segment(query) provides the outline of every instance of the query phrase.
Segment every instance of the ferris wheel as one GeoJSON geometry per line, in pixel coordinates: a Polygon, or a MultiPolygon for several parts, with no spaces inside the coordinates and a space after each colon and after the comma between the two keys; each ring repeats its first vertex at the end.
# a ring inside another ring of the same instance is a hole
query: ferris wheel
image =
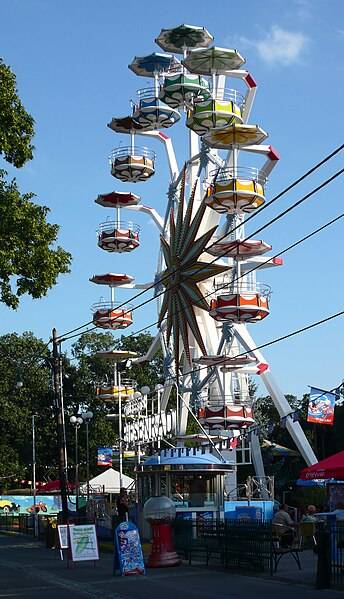
{"type": "MultiPolygon", "coordinates": [[[[178,437],[181,443],[185,438],[189,409],[197,415],[202,432],[196,436],[201,443],[227,441],[227,448],[234,448],[244,432],[254,428],[254,408],[249,390],[249,378],[256,375],[260,377],[307,465],[317,461],[300,425],[291,415],[293,411],[272,376],[270,366],[256,345],[247,326],[262,322],[269,315],[271,288],[256,281],[256,273],[282,265],[282,260],[266,256],[271,247],[265,240],[246,238],[244,218],[265,204],[267,181],[279,159],[278,151],[264,142],[268,136],[261,126],[249,122],[257,85],[251,73],[242,67],[246,61],[237,50],[212,46],[213,36],[203,27],[182,25],[171,29],[163,29],[155,40],[162,51],[135,57],[129,67],[137,76],[148,78],[153,85],[138,90],[137,101],[127,117],[113,118],[108,126],[117,134],[124,134],[130,143],[114,148],[110,157],[111,175],[125,185],[125,190],[99,195],[95,201],[104,208],[115,211],[114,219],[101,224],[98,233],[98,246],[105,251],[117,253],[140,252],[140,228],[127,218],[122,220],[122,211],[146,213],[152,218],[160,234],[160,247],[154,279],[158,316],[158,332],[147,354],[135,361],[151,360],[161,346],[163,352],[166,377],[161,403],[162,410],[167,408],[171,390],[177,384],[179,398],[178,437]],[[140,197],[133,192],[134,183],[147,181],[155,174],[155,153],[151,147],[158,140],[165,149],[170,178],[167,184],[167,203],[164,215],[140,202],[140,197]],[[185,165],[180,165],[175,153],[172,138],[165,132],[183,119],[189,150],[185,165]],[[137,144],[138,136],[148,145],[137,144]]],[[[133,323],[132,306],[115,303],[115,290],[121,288],[146,289],[150,283],[139,284],[128,274],[107,273],[91,277],[93,283],[110,286],[111,296],[108,302],[103,301],[93,306],[93,321],[96,326],[107,329],[125,329],[133,323]]],[[[251,443],[253,463],[258,476],[265,476],[257,437],[253,434],[251,443]]]]}

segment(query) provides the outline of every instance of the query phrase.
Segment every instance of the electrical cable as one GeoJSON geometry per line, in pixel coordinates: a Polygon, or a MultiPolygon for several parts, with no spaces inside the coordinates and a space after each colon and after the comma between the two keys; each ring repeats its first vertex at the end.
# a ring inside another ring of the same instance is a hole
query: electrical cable
{"type": "MultiPolygon", "coordinates": [[[[317,193],[338,177],[344,173],[344,168],[342,168],[333,175],[305,195],[272,219],[262,226],[255,231],[252,235],[255,235],[271,225],[277,221],[296,208],[308,199],[317,193]]],[[[165,294],[168,289],[167,288],[154,296],[135,306],[130,310],[131,313],[155,300],[159,297],[165,294]]],[[[193,273],[195,274],[208,266],[211,262],[210,262],[193,273]]],[[[181,281],[185,280],[191,277],[187,276],[182,278],[181,281]]],[[[214,259],[218,260],[219,256],[214,259]]],[[[62,336],[66,339],[69,337],[62,336]]],[[[257,268],[261,268],[260,264],[257,268]]],[[[207,294],[212,295],[213,293],[207,294]]],[[[115,322],[116,318],[113,319],[115,322]]],[[[241,275],[241,277],[245,275],[241,275]]],[[[225,286],[221,287],[224,288],[225,286]]]]}
{"type": "MultiPolygon", "coordinates": [[[[265,348],[276,344],[280,342],[295,336],[324,324],[337,318],[344,315],[344,310],[341,311],[314,322],[310,324],[291,332],[257,346],[249,350],[244,351],[237,354],[231,357],[235,359],[265,348]]],[[[198,368],[187,371],[182,374],[183,377],[189,375],[198,373],[211,367],[207,365],[198,368]]],[[[173,381],[178,382],[179,377],[177,375],[166,378],[166,380],[170,382],[173,381]]],[[[216,362],[216,367],[224,363],[228,360],[228,356],[225,356],[222,361],[220,360],[216,362]]]]}
{"type": "MultiPolygon", "coordinates": [[[[344,217],[344,213],[342,213],[336,217],[292,244],[277,253],[273,256],[269,257],[266,261],[245,272],[235,279],[230,282],[230,284],[234,283],[242,278],[248,274],[261,268],[272,260],[288,252],[289,251],[315,235],[333,224],[344,217]]],[[[130,334],[129,336],[135,336],[156,325],[159,324],[159,321],[155,321],[149,325],[130,334]]],[[[227,283],[221,287],[217,288],[217,291],[227,288],[228,284],[227,283]]],[[[206,298],[214,294],[213,291],[203,296],[206,298]]],[[[162,322],[166,321],[167,317],[162,320],[162,322]]],[[[178,314],[179,310],[175,313],[178,314]]]]}
{"type": "MultiPolygon", "coordinates": [[[[262,344],[251,349],[250,349],[230,357],[235,359],[265,348],[290,338],[299,334],[305,332],[332,320],[339,317],[344,315],[344,310],[340,311],[340,312],[333,314],[318,321],[312,323],[301,328],[262,344]]],[[[209,368],[209,366],[200,366],[202,367],[191,370],[182,373],[182,377],[189,375],[196,374],[201,371],[209,368]]],[[[175,375],[176,376],[168,377],[167,381],[174,381],[178,382],[179,377],[175,375]]],[[[228,356],[225,356],[222,362],[219,360],[216,364],[217,367],[228,360],[228,356]]]]}
{"type": "MultiPolygon", "coordinates": [[[[309,176],[340,152],[344,149],[344,144],[342,144],[324,158],[310,169],[275,196],[252,214],[245,219],[245,224],[255,217],[267,208],[309,176]]],[[[172,272],[163,277],[152,285],[143,290],[131,298],[132,301],[140,297],[145,293],[154,288],[173,273],[172,272]]],[[[93,320],[92,320],[63,334],[59,337],[64,337],[93,323],[93,320]]],[[[223,236],[217,239],[208,249],[223,239],[227,237],[242,225],[242,223],[240,223],[230,231],[223,236]]],[[[119,308],[125,306],[125,302],[124,302],[117,307],[119,308]]]]}
{"type": "MultiPolygon", "coordinates": [[[[266,261],[245,272],[230,283],[236,282],[241,278],[252,272],[261,268],[272,260],[288,252],[312,237],[317,234],[321,232],[330,226],[334,224],[344,217],[344,212],[327,222],[311,232],[285,248],[274,255],[269,257],[266,261]]],[[[135,336],[149,329],[153,326],[156,326],[160,321],[154,321],[154,322],[128,335],[129,337],[135,336]]],[[[65,339],[70,339],[84,333],[77,333],[77,334],[65,339]]],[[[212,292],[204,296],[205,298],[214,293],[212,292]]],[[[89,329],[87,332],[93,330],[98,327],[93,327],[93,329],[89,329]]],[[[166,321],[168,318],[164,318],[162,322],[166,321]]],[[[227,284],[222,287],[223,288],[227,287],[227,284]]],[[[93,355],[91,353],[86,355],[93,355]]],[[[75,357],[70,359],[76,359],[75,357]]],[[[222,289],[220,287],[218,290],[222,289]]]]}

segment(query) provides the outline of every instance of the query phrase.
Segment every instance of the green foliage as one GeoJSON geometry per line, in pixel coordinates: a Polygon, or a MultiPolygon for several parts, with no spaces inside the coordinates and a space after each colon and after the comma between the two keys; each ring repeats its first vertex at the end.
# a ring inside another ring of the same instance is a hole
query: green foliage
{"type": "MultiPolygon", "coordinates": [[[[138,365],[133,365],[129,372],[127,370],[127,376],[137,381],[138,389],[147,384],[153,392],[156,385],[163,382],[163,362],[162,353],[160,350],[153,359],[149,362],[142,363],[138,365]]],[[[138,356],[143,355],[147,352],[153,340],[152,336],[148,333],[141,333],[138,335],[122,336],[120,339],[115,341],[114,349],[118,349],[136,352],[138,356]]]]}
{"type": "MultiPolygon", "coordinates": [[[[96,473],[96,452],[98,446],[115,445],[118,439],[116,422],[107,420],[106,414],[116,411],[117,406],[111,403],[99,402],[96,396],[96,385],[106,381],[113,382],[113,363],[95,356],[95,352],[117,349],[135,352],[139,355],[145,355],[153,340],[151,334],[132,335],[115,339],[111,333],[89,332],[81,335],[79,339],[72,347],[73,365],[66,365],[65,395],[66,401],[72,414],[86,406],[95,414],[89,428],[90,432],[90,456],[91,472],[96,473]]],[[[163,365],[162,357],[159,352],[151,362],[133,366],[128,370],[122,373],[122,378],[130,378],[136,380],[138,389],[147,384],[153,391],[156,384],[162,381],[163,365]]],[[[86,458],[85,438],[81,428],[79,432],[81,457],[86,458]]],[[[74,447],[74,441],[69,431],[69,446],[74,447]]],[[[86,473],[81,466],[81,476],[86,473]]],[[[73,448],[70,455],[73,462],[73,448]]]]}
{"type": "MultiPolygon", "coordinates": [[[[55,431],[55,426],[52,409],[52,398],[50,390],[50,369],[44,358],[49,356],[49,352],[43,341],[34,337],[32,333],[24,333],[21,337],[13,333],[0,337],[0,477],[10,477],[31,478],[32,448],[31,438],[32,430],[32,415],[37,414],[36,420],[37,458],[39,466],[47,465],[55,462],[56,448],[54,435],[55,431]],[[19,379],[24,385],[19,389],[15,386],[19,379]]],[[[1,487],[6,482],[5,478],[1,482],[1,487]]],[[[13,482],[12,478],[8,480],[13,482]]]]}
{"type": "Polygon", "coordinates": [[[49,211],[47,207],[34,204],[31,200],[34,195],[30,194],[21,195],[14,180],[8,184],[2,177],[5,171],[0,171],[0,300],[10,307],[15,308],[19,305],[19,297],[26,293],[35,298],[41,298],[55,284],[59,273],[68,273],[71,260],[71,255],[60,247],[53,250],[52,246],[56,241],[59,226],[46,222],[46,217],[49,211]]]}
{"type": "MultiPolygon", "coordinates": [[[[32,479],[32,415],[35,413],[36,439],[37,480],[53,479],[58,476],[58,457],[56,423],[51,386],[50,352],[42,340],[38,339],[31,333],[25,333],[21,336],[11,333],[0,338],[0,488],[17,486],[16,479],[32,479]],[[19,390],[16,386],[16,382],[20,379],[23,385],[19,390]]],[[[141,335],[115,340],[110,333],[91,332],[82,335],[72,348],[72,360],[64,355],[63,362],[64,403],[69,471],[69,478],[73,481],[75,458],[75,432],[69,421],[70,416],[89,409],[95,414],[89,425],[90,473],[96,475],[97,446],[115,446],[118,438],[116,421],[109,421],[105,415],[116,410],[116,405],[100,402],[96,396],[96,384],[107,380],[112,380],[112,364],[95,357],[94,352],[114,348],[129,349],[141,354],[146,352],[152,340],[151,335],[141,335]]],[[[138,380],[140,386],[147,384],[153,389],[156,383],[161,381],[162,371],[162,360],[159,356],[149,365],[137,366],[123,375],[138,380]]],[[[79,430],[78,439],[80,470],[80,479],[86,479],[86,427],[83,423],[79,430]]]]}
{"type": "Polygon", "coordinates": [[[16,77],[9,67],[0,58],[0,153],[4,156],[5,160],[17,167],[23,166],[26,161],[32,159],[33,155],[33,148],[31,141],[34,134],[34,119],[25,109],[18,95],[16,87],[16,77]]]}
{"type": "MultiPolygon", "coordinates": [[[[6,171],[0,169],[0,301],[4,302],[8,307],[15,308],[19,305],[19,297],[26,293],[35,298],[42,298],[56,282],[59,274],[68,273],[71,260],[71,255],[59,246],[54,248],[59,227],[46,221],[49,210],[46,206],[39,206],[31,201],[34,196],[31,192],[21,195],[14,179],[11,183],[5,180],[6,171]]],[[[15,76],[0,58],[0,155],[16,167],[21,167],[34,156],[31,141],[34,134],[34,121],[31,115],[26,112],[17,93],[15,76]]]]}

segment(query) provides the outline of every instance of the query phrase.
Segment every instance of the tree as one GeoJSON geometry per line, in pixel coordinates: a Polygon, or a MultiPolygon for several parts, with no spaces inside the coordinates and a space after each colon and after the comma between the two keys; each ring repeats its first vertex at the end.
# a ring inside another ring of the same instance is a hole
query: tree
{"type": "Polygon", "coordinates": [[[68,273],[71,259],[71,255],[59,246],[53,250],[51,246],[55,243],[59,227],[46,221],[46,217],[49,211],[47,207],[34,204],[31,200],[35,195],[31,193],[21,195],[14,180],[8,184],[2,177],[4,171],[0,171],[0,300],[10,307],[15,308],[19,305],[19,297],[26,293],[35,298],[45,296],[48,291],[56,282],[58,275],[62,273],[68,273]]]}
{"type": "Polygon", "coordinates": [[[23,166],[25,162],[32,159],[33,155],[33,147],[31,142],[34,134],[34,119],[25,109],[18,95],[16,87],[16,78],[14,74],[8,66],[3,61],[0,57],[0,152],[6,160],[18,168],[23,166]]]}
{"type": "MultiPolygon", "coordinates": [[[[92,331],[81,335],[79,339],[72,347],[72,359],[70,363],[66,361],[65,369],[66,377],[64,383],[66,404],[76,412],[86,408],[91,409],[94,415],[89,428],[90,436],[90,470],[95,472],[97,446],[107,445],[111,446],[116,444],[118,438],[116,425],[107,419],[106,414],[116,411],[116,405],[99,401],[96,395],[96,384],[113,381],[113,364],[96,356],[96,352],[117,349],[135,352],[139,355],[144,355],[147,351],[152,342],[153,338],[149,333],[136,335],[124,336],[116,340],[110,332],[101,333],[92,331]]],[[[144,385],[148,385],[153,391],[156,384],[161,383],[163,379],[163,359],[159,352],[150,363],[134,365],[129,369],[122,373],[122,378],[128,378],[136,380],[138,390],[144,385]]],[[[85,436],[81,431],[79,435],[81,459],[85,461],[86,455],[85,436]]],[[[74,440],[70,435],[69,440],[69,447],[73,446],[74,440]]],[[[81,478],[85,473],[81,466],[81,478]]],[[[70,456],[73,461],[73,449],[70,456]]]]}
{"type": "MultiPolygon", "coordinates": [[[[46,344],[31,333],[27,332],[20,336],[14,333],[0,337],[0,480],[2,488],[7,484],[13,488],[18,485],[16,479],[32,479],[32,415],[37,414],[35,419],[36,429],[37,480],[55,479],[58,475],[57,452],[57,433],[51,381],[51,354],[46,344]],[[19,390],[16,385],[19,379],[24,383],[19,390]]],[[[97,446],[115,445],[118,437],[116,425],[105,417],[110,412],[114,412],[115,406],[111,403],[100,402],[96,395],[96,384],[112,379],[112,364],[94,356],[96,351],[127,347],[141,355],[146,352],[152,340],[150,334],[133,336],[115,340],[110,333],[91,332],[82,335],[72,348],[73,357],[63,356],[63,373],[64,401],[69,474],[70,479],[73,479],[75,462],[75,439],[74,430],[69,422],[70,416],[86,409],[92,410],[94,416],[89,426],[90,454],[90,472],[96,474],[97,446]]],[[[156,383],[162,381],[162,358],[158,356],[151,363],[136,367],[124,374],[138,380],[140,386],[147,384],[153,389],[156,383]]],[[[80,480],[86,476],[86,433],[84,424],[79,431],[80,480]]]]}
{"type": "MultiPolygon", "coordinates": [[[[7,182],[5,178],[7,174],[5,170],[0,170],[0,300],[13,309],[18,306],[20,296],[27,293],[34,298],[42,298],[55,283],[59,274],[68,273],[71,260],[71,255],[60,247],[54,247],[59,229],[57,225],[51,224],[46,221],[49,210],[46,206],[40,206],[32,202],[34,193],[21,194],[15,181],[7,182]]],[[[31,115],[27,113],[17,93],[15,76],[0,58],[0,153],[4,159],[18,168],[23,166],[33,155],[32,139],[34,132],[34,121],[31,115]]]]}
{"type": "Polygon", "coordinates": [[[55,423],[52,410],[52,398],[50,390],[50,366],[44,359],[49,356],[49,351],[43,341],[37,338],[31,333],[27,332],[20,336],[14,333],[6,335],[0,337],[0,473],[2,485],[5,481],[13,483],[15,478],[31,479],[32,449],[32,415],[37,413],[36,422],[36,436],[38,471],[40,477],[44,475],[46,466],[55,465],[57,452],[56,447],[55,423]],[[20,380],[23,386],[18,388],[16,384],[20,380]]]}

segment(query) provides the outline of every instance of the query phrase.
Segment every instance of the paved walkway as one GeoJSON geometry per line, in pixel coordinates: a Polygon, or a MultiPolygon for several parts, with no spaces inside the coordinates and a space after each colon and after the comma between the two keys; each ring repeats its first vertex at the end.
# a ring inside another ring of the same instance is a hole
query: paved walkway
{"type": "MultiPolygon", "coordinates": [[[[219,569],[209,568],[199,565],[149,570],[145,577],[112,577],[112,555],[103,553],[95,568],[91,563],[78,563],[75,567],[67,569],[66,563],[60,561],[57,551],[47,549],[41,544],[23,535],[0,535],[0,598],[11,598],[15,597],[29,599],[46,598],[53,599],[78,598],[105,599],[181,599],[185,597],[189,599],[241,599],[248,597],[259,599],[274,597],[281,599],[314,599],[315,593],[320,599],[340,597],[337,591],[316,591],[311,587],[300,582],[294,584],[283,582],[275,577],[271,579],[240,575],[219,569]]],[[[287,576],[290,567],[286,561],[279,577],[287,576]]]]}

